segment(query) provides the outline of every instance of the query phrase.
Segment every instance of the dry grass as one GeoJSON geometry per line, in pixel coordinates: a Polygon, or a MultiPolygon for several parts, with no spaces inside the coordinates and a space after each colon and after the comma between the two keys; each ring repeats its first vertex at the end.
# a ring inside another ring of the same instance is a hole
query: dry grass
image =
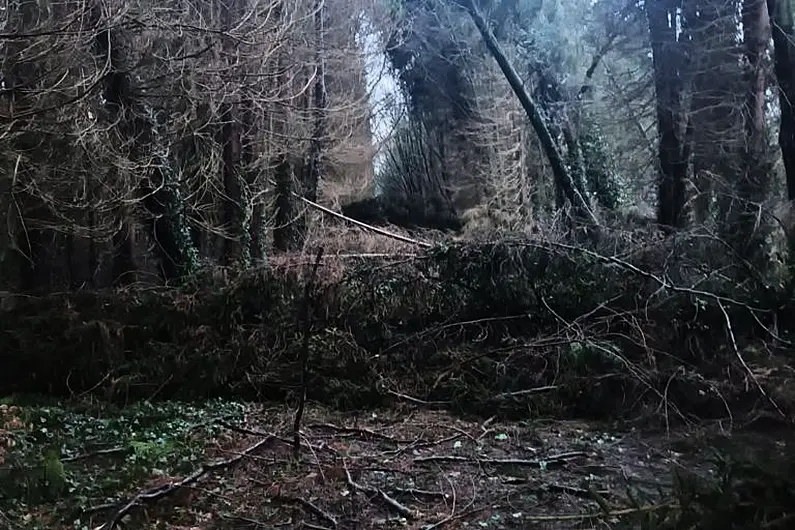
{"type": "MultiPolygon", "coordinates": [[[[316,220],[311,226],[304,248],[301,252],[271,255],[268,261],[277,277],[293,269],[300,269],[305,272],[310,269],[319,248],[323,247],[323,255],[319,277],[322,283],[332,283],[341,281],[348,266],[353,263],[363,263],[381,259],[390,262],[401,261],[414,258],[420,249],[415,245],[357,227],[330,220],[316,220]]],[[[428,236],[435,237],[433,233],[424,233],[420,236],[398,227],[389,226],[387,231],[405,237],[428,242],[428,236]]]]}
{"type": "MultiPolygon", "coordinates": [[[[315,220],[311,225],[305,246],[310,252],[319,246],[323,246],[327,254],[333,255],[356,254],[387,254],[392,255],[405,254],[409,255],[418,252],[418,246],[371,231],[348,224],[341,220],[324,218],[315,220]]],[[[392,225],[385,227],[379,227],[390,233],[413,240],[429,243],[434,243],[444,240],[446,237],[437,232],[426,230],[408,230],[392,225]]]]}

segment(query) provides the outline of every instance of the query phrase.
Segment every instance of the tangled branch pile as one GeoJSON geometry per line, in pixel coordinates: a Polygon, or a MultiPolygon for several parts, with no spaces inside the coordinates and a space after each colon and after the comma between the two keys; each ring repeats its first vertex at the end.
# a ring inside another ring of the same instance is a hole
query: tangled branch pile
{"type": "MultiPolygon", "coordinates": [[[[793,309],[791,297],[778,298],[761,288],[739,286],[727,280],[725,270],[711,264],[720,274],[704,275],[698,288],[679,288],[670,280],[702,274],[682,259],[654,270],[646,267],[671,250],[663,246],[618,258],[605,258],[594,252],[563,245],[516,239],[495,243],[443,244],[411,259],[371,258],[341,269],[333,256],[323,263],[326,277],[311,301],[311,398],[346,408],[372,407],[399,396],[444,403],[467,412],[501,411],[506,414],[526,414],[528,410],[590,415],[664,413],[667,422],[693,415],[721,417],[760,406],[783,410],[791,407],[782,382],[789,370],[782,357],[768,354],[786,347],[792,324],[777,316],[793,309]]],[[[39,298],[5,298],[0,323],[0,385],[11,390],[59,393],[103,392],[114,398],[231,395],[247,398],[284,398],[298,387],[302,328],[298,315],[304,283],[300,267],[284,267],[222,279],[201,274],[178,290],[148,288],[55,294],[39,298]]]]}

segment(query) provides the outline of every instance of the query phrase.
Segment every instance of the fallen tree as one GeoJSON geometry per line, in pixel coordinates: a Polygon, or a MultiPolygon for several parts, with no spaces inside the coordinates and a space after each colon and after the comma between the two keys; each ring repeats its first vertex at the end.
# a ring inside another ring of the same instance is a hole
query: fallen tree
{"type": "MultiPolygon", "coordinates": [[[[343,266],[331,255],[322,261],[310,318],[312,364],[308,369],[308,398],[347,408],[373,407],[398,398],[438,404],[469,412],[527,413],[528,408],[572,415],[605,416],[633,413],[686,422],[690,416],[723,417],[730,409],[748,412],[761,407],[783,417],[793,409],[786,391],[787,357],[764,354],[791,349],[790,320],[782,317],[793,309],[791,300],[757,287],[735,285],[719,276],[703,278],[695,289],[688,276],[702,273],[683,257],[675,269],[659,258],[671,250],[661,243],[620,257],[554,243],[517,239],[496,243],[449,244],[428,249],[412,258],[375,257],[343,266]]],[[[0,317],[0,387],[7,392],[43,392],[59,395],[94,393],[113,399],[232,396],[248,399],[283,399],[299,387],[301,338],[306,331],[298,318],[304,287],[302,267],[286,267],[216,279],[208,271],[177,289],[146,288],[53,294],[41,297],[6,297],[0,317]]]]}

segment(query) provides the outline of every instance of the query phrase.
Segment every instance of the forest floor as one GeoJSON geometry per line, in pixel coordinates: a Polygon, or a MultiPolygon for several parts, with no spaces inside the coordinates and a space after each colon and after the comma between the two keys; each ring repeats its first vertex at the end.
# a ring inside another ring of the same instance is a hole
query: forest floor
{"type": "Polygon", "coordinates": [[[208,529],[305,528],[543,528],[630,528],[662,519],[677,509],[673,487],[692,473],[708,476],[714,472],[707,447],[722,436],[717,427],[654,434],[620,426],[531,418],[518,422],[466,420],[442,412],[403,405],[390,409],[350,415],[309,406],[302,421],[300,457],[295,461],[292,431],[294,411],[279,407],[214,401],[201,406],[173,403],[143,403],[116,409],[90,404],[0,405],[5,430],[0,432],[0,529],[110,529],[109,521],[121,528],[208,529]],[[60,457],[46,451],[60,446],[60,457]]]}

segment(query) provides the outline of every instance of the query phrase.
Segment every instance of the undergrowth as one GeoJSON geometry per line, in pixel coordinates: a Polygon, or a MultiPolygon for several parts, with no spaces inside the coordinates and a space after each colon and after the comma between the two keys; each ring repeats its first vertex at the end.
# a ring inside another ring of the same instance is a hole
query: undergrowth
{"type": "MultiPolygon", "coordinates": [[[[693,424],[706,417],[735,421],[763,409],[786,421],[795,409],[791,361],[793,299],[752,281],[739,281],[719,256],[709,254],[710,263],[690,262],[686,250],[673,252],[666,241],[638,252],[612,253],[610,258],[564,245],[518,240],[495,243],[439,245],[417,256],[363,259],[343,265],[333,257],[324,263],[320,285],[311,300],[307,399],[342,410],[361,412],[407,402],[428,407],[444,407],[457,414],[514,419],[553,417],[646,420],[659,428],[693,424]]],[[[299,395],[304,328],[298,317],[304,294],[304,266],[259,271],[207,271],[178,289],[134,287],[125,290],[61,293],[38,297],[6,297],[0,318],[0,388],[21,394],[42,393],[69,403],[6,403],[2,411],[0,486],[4,514],[29,519],[29,528],[45,528],[52,517],[73,521],[75,530],[86,527],[82,515],[153,479],[188,473],[205,459],[208,443],[220,434],[213,419],[221,415],[240,416],[246,409],[236,401],[282,401],[299,395]],[[183,403],[224,397],[204,406],[183,403]]],[[[731,462],[715,466],[716,474],[708,478],[677,472],[676,492],[665,505],[640,502],[623,514],[645,529],[787,527],[792,487],[785,464],[764,465],[758,456],[745,460],[724,448],[731,462]]],[[[601,517],[610,520],[616,510],[605,504],[601,517]]]]}
{"type": "Polygon", "coordinates": [[[85,530],[89,528],[80,516],[107,508],[105,504],[118,502],[119,495],[129,494],[151,480],[187,474],[203,462],[208,448],[222,430],[215,420],[238,421],[248,408],[240,403],[217,400],[200,406],[172,401],[155,403],[144,401],[122,408],[95,402],[60,403],[10,397],[0,407],[0,509],[9,519],[25,522],[25,528],[40,530],[50,529],[53,521],[68,521],[74,530],[85,530]]]}
{"type": "MultiPolygon", "coordinates": [[[[731,281],[725,266],[709,277],[682,257],[676,269],[671,264],[655,265],[660,249],[607,259],[597,254],[546,243],[510,240],[497,243],[440,245],[410,259],[377,257],[343,265],[332,256],[322,264],[320,285],[310,304],[309,398],[346,410],[385,406],[399,394],[453,406],[460,412],[520,417],[530,410],[541,414],[597,417],[645,415],[676,422],[695,417],[725,417],[729,410],[744,413],[772,404],[758,390],[762,378],[779,406],[790,411],[795,400],[787,389],[788,357],[775,353],[787,350],[792,302],[763,287],[731,281]],[[674,275],[693,285],[687,274],[698,280],[698,288],[664,288],[674,275]]],[[[139,399],[211,398],[283,400],[297,392],[304,330],[297,317],[303,298],[304,266],[199,276],[180,289],[130,288],[124,290],[65,293],[10,299],[0,321],[0,387],[17,392],[37,392],[63,396],[85,392],[117,402],[139,399]]]]}
{"type": "MultiPolygon", "coordinates": [[[[78,399],[62,404],[16,396],[4,399],[0,409],[0,527],[21,530],[91,530],[139,493],[189,475],[223,455],[221,449],[238,455],[250,442],[235,441],[234,425],[244,425],[257,416],[278,434],[289,422],[279,421],[251,405],[216,400],[201,404],[141,402],[125,409],[78,399]]],[[[557,461],[539,454],[539,468],[529,474],[527,485],[517,491],[544,501],[550,494],[585,496],[582,512],[536,516],[498,498],[486,513],[472,512],[479,527],[499,530],[541,523],[554,528],[630,528],[644,530],[790,528],[793,521],[795,490],[792,448],[781,441],[767,441],[761,437],[735,440],[702,436],[698,442],[698,453],[710,455],[694,466],[671,465],[672,487],[653,489],[626,476],[623,483],[624,493],[599,487],[601,479],[592,474],[585,477],[575,469],[552,471],[557,461]],[[567,474],[582,486],[559,489],[567,474]]],[[[406,438],[406,431],[386,416],[380,424],[374,413],[368,427],[349,427],[324,418],[304,428],[307,445],[325,454],[325,444],[346,452],[332,455],[335,463],[330,468],[318,461],[322,455],[312,453],[306,462],[293,462],[274,449],[252,461],[243,474],[230,472],[199,488],[186,487],[158,500],[156,512],[151,501],[123,519],[124,528],[181,528],[168,513],[184,511],[181,520],[206,521],[196,528],[219,529],[238,528],[234,514],[260,506],[261,514],[277,509],[279,494],[274,497],[274,484],[286,490],[293,484],[316,505],[335,506],[350,495],[348,483],[337,484],[331,477],[341,457],[358,470],[357,458],[379,458],[377,447],[394,457],[403,452],[386,451],[392,441],[406,438]],[[318,471],[329,474],[330,484],[311,481],[318,471]],[[213,512],[214,501],[223,504],[227,519],[213,512]],[[375,444],[357,454],[355,446],[369,442],[375,444]],[[336,430],[340,437],[328,436],[336,430]]],[[[446,471],[454,478],[467,469],[468,446],[472,445],[488,467],[489,451],[517,451],[514,428],[502,423],[496,430],[484,430],[485,437],[442,437],[442,444],[424,442],[426,449],[436,448],[442,459],[451,451],[462,461],[446,471]]],[[[505,469],[494,468],[489,477],[519,481],[524,474],[518,453],[505,469]]],[[[565,432],[573,438],[560,444],[581,448],[588,435],[579,430],[565,432]]],[[[401,467],[410,485],[428,470],[401,467]]],[[[418,449],[406,452],[409,458],[430,455],[410,438],[402,443],[418,449]]],[[[603,434],[594,443],[619,443],[617,437],[603,434]]],[[[399,485],[387,480],[380,486],[390,491],[399,485]]],[[[627,465],[644,467],[627,454],[627,465]]],[[[434,424],[425,422],[422,432],[434,431],[434,424]]],[[[262,432],[260,425],[249,432],[262,432]]],[[[389,470],[390,457],[383,462],[389,470]]]]}

